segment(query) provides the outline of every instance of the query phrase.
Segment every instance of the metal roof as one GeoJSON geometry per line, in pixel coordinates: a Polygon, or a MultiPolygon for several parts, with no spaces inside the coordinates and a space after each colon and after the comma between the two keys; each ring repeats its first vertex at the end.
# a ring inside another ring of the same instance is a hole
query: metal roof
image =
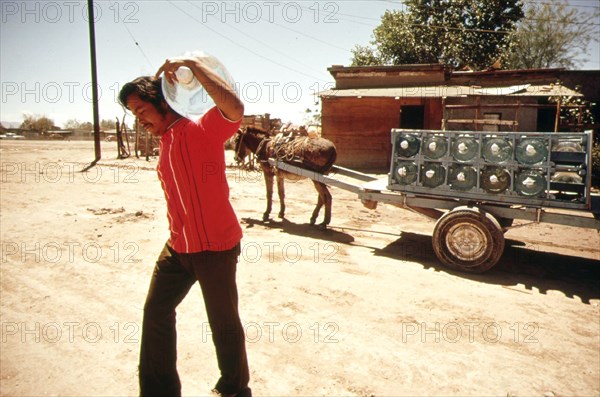
{"type": "Polygon", "coordinates": [[[409,87],[381,88],[332,89],[319,92],[320,97],[392,97],[396,98],[411,97],[455,97],[478,96],[530,96],[537,97],[560,96],[582,96],[582,94],[561,85],[537,85],[526,84],[506,87],[455,86],[431,86],[409,87]]]}

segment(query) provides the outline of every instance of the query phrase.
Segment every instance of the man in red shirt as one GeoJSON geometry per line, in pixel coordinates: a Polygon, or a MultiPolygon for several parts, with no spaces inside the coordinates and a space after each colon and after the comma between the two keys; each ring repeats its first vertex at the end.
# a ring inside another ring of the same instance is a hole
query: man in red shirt
{"type": "Polygon", "coordinates": [[[145,303],[139,369],[140,396],[181,396],[181,384],[177,370],[175,310],[195,282],[200,282],[221,375],[213,391],[222,396],[250,397],[252,393],[248,387],[249,375],[243,330],[238,311],[238,297],[235,274],[239,255],[242,231],[229,200],[229,189],[225,175],[224,141],[237,131],[243,117],[244,105],[230,86],[202,62],[202,58],[180,57],[166,60],[154,77],[140,77],[124,85],[119,95],[120,102],[135,115],[142,126],[154,135],[160,136],[160,154],[157,171],[166,198],[170,237],[156,263],[145,303]],[[188,120],[180,115],[167,104],[162,93],[160,75],[171,83],[176,80],[175,72],[182,66],[188,67],[217,105],[196,121],[188,120]]]}

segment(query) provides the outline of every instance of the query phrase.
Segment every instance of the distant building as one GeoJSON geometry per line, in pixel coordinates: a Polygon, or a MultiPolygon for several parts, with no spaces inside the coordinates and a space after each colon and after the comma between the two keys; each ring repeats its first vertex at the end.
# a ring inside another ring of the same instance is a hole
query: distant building
{"type": "Polygon", "coordinates": [[[45,139],[60,140],[65,140],[69,139],[73,137],[73,131],[71,130],[50,130],[41,135],[41,137],[45,139]]]}
{"type": "Polygon", "coordinates": [[[243,129],[247,127],[259,128],[267,131],[271,131],[278,130],[282,124],[281,119],[278,118],[272,119],[270,113],[266,113],[263,115],[244,115],[240,128],[243,129]]]}

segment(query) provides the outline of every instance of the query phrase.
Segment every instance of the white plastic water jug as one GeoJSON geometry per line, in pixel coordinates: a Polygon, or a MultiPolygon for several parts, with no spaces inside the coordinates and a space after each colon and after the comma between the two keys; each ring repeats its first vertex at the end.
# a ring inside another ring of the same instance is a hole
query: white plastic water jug
{"type": "MultiPolygon", "coordinates": [[[[202,85],[197,80],[190,69],[186,67],[180,67],[175,73],[178,80],[175,84],[170,84],[163,76],[162,81],[162,91],[167,102],[176,112],[189,119],[196,119],[200,117],[216,104],[202,85]]],[[[215,57],[202,51],[194,51],[183,54],[187,57],[200,57],[210,69],[222,78],[235,90],[235,82],[230,74],[223,64],[215,57]]]]}

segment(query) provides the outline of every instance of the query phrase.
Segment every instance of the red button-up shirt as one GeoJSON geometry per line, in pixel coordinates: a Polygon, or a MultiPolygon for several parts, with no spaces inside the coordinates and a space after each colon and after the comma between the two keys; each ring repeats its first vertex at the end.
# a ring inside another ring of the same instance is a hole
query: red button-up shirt
{"type": "Polygon", "coordinates": [[[215,106],[196,122],[183,118],[175,122],[160,139],[160,153],[157,170],[167,202],[167,212],[170,228],[170,245],[178,253],[191,253],[203,251],[221,251],[231,249],[241,240],[242,230],[229,200],[229,188],[225,174],[226,168],[223,144],[226,140],[236,132],[242,121],[233,122],[226,119],[215,106]]]}

